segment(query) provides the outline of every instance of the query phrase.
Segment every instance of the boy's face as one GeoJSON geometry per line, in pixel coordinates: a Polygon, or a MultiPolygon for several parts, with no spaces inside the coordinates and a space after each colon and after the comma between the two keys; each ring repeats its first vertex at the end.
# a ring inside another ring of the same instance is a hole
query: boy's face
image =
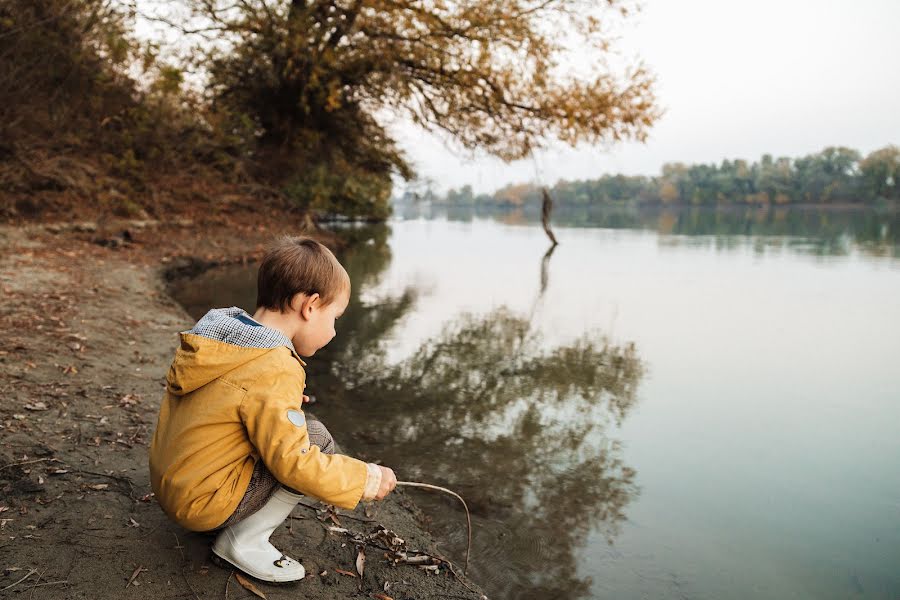
{"type": "Polygon", "coordinates": [[[329,343],[335,335],[335,322],[345,311],[349,301],[349,292],[344,290],[338,298],[326,305],[322,305],[319,299],[314,300],[308,319],[292,341],[298,353],[302,356],[312,356],[316,351],[329,343]]]}

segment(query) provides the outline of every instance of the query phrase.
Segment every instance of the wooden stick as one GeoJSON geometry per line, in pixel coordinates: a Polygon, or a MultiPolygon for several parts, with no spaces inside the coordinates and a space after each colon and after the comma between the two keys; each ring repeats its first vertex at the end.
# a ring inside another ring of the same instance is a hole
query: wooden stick
{"type": "Polygon", "coordinates": [[[30,569],[26,575],[12,584],[0,589],[0,591],[4,591],[9,589],[20,583],[32,575],[38,572],[36,569],[30,569]]]}
{"type": "Polygon", "coordinates": [[[471,538],[472,530],[470,513],[465,501],[461,496],[449,489],[439,486],[423,483],[402,481],[398,481],[396,485],[401,486],[420,488],[443,492],[451,495],[458,499],[462,504],[465,510],[467,525],[467,545],[465,557],[464,575],[466,575],[469,562],[469,557],[471,545],[471,538]]]}

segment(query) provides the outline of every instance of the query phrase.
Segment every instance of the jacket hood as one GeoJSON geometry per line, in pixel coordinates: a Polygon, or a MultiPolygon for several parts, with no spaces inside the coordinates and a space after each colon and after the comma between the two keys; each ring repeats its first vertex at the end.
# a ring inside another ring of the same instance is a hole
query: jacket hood
{"type": "Polygon", "coordinates": [[[281,346],[286,346],[302,365],[306,365],[296,353],[289,339],[279,331],[266,327],[255,321],[243,309],[233,307],[224,309],[211,309],[191,330],[180,333],[180,344],[166,378],[168,391],[179,396],[192,392],[231,371],[281,346]]]}

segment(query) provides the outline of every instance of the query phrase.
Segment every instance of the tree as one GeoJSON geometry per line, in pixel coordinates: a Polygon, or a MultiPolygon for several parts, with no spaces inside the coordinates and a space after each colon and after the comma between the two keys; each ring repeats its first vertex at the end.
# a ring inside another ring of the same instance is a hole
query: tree
{"type": "Polygon", "coordinates": [[[71,130],[85,127],[85,121],[110,117],[132,106],[133,83],[124,72],[133,47],[126,34],[127,26],[123,12],[100,0],[36,0],[32,2],[0,2],[0,138],[7,142],[25,136],[24,131],[39,136],[51,135],[58,129],[71,130]]]}
{"type": "MultiPolygon", "coordinates": [[[[179,170],[202,161],[213,167],[218,157],[218,138],[190,103],[193,98],[181,93],[182,72],[159,60],[153,45],[140,45],[131,34],[134,16],[127,3],[104,0],[33,0],[26,2],[0,0],[0,191],[0,214],[36,216],[45,211],[62,211],[80,200],[90,199],[90,206],[123,216],[134,216],[157,203],[145,192],[159,180],[160,170],[179,170]]],[[[232,163],[215,172],[216,181],[223,179],[224,171],[234,172],[232,163]]]]}
{"type": "MultiPolygon", "coordinates": [[[[183,30],[216,39],[208,61],[213,103],[259,143],[258,158],[270,178],[280,181],[309,171],[315,164],[340,162],[347,167],[339,176],[353,178],[358,172],[389,182],[392,172],[408,179],[413,170],[380,119],[386,112],[404,115],[428,130],[441,132],[466,149],[482,149],[507,161],[524,157],[553,137],[571,144],[612,141],[627,138],[643,139],[657,116],[651,75],[639,64],[620,74],[604,67],[583,78],[568,74],[561,68],[566,53],[575,50],[600,65],[607,53],[607,23],[630,10],[625,0],[609,0],[600,7],[584,0],[470,0],[465,2],[396,0],[241,0],[188,0],[194,19],[183,30]]],[[[367,198],[357,198],[361,208],[372,202],[367,198]]]]}
{"type": "Polygon", "coordinates": [[[894,199],[900,200],[900,147],[893,144],[884,148],[874,151],[859,163],[859,168],[865,192],[873,198],[894,199]]]}

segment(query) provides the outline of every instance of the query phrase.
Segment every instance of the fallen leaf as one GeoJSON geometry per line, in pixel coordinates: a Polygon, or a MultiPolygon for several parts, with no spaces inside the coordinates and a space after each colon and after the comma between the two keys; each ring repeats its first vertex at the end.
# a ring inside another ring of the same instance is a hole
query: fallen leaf
{"type": "Polygon", "coordinates": [[[339,568],[335,568],[334,571],[340,574],[347,576],[356,578],[357,576],[355,573],[345,570],[339,568]]]}
{"type": "Polygon", "coordinates": [[[129,518],[129,526],[137,528],[141,527],[139,526],[141,525],[132,518],[129,518]]]}
{"type": "Polygon", "coordinates": [[[100,491],[108,489],[109,485],[110,484],[93,484],[87,486],[88,488],[93,490],[100,491]]]}
{"type": "Polygon", "coordinates": [[[235,578],[241,586],[256,596],[265,600],[266,598],[265,594],[257,588],[249,581],[239,574],[235,572],[235,578]]]}
{"type": "Polygon", "coordinates": [[[24,406],[25,409],[33,411],[41,411],[48,410],[48,406],[42,400],[37,402],[29,403],[24,406]]]}
{"type": "Polygon", "coordinates": [[[56,475],[66,474],[70,471],[66,469],[52,469],[49,473],[49,474],[56,475]]]}
{"type": "Polygon", "coordinates": [[[9,510],[9,507],[7,506],[0,506],[0,513],[5,512],[9,510]]]}
{"type": "Polygon", "coordinates": [[[355,564],[358,573],[361,579],[364,575],[365,563],[366,558],[363,546],[358,546],[358,553],[355,564]]]}
{"type": "Polygon", "coordinates": [[[119,400],[119,404],[121,407],[134,406],[140,402],[140,396],[135,394],[127,394],[119,400]]]}
{"type": "Polygon", "coordinates": [[[146,571],[146,570],[143,566],[139,566],[132,574],[125,587],[126,589],[133,584],[138,585],[136,581],[135,581],[138,576],[141,572],[146,571]]]}
{"type": "Polygon", "coordinates": [[[381,593],[376,593],[372,595],[372,597],[378,600],[394,600],[393,598],[385,594],[381,593]]]}

